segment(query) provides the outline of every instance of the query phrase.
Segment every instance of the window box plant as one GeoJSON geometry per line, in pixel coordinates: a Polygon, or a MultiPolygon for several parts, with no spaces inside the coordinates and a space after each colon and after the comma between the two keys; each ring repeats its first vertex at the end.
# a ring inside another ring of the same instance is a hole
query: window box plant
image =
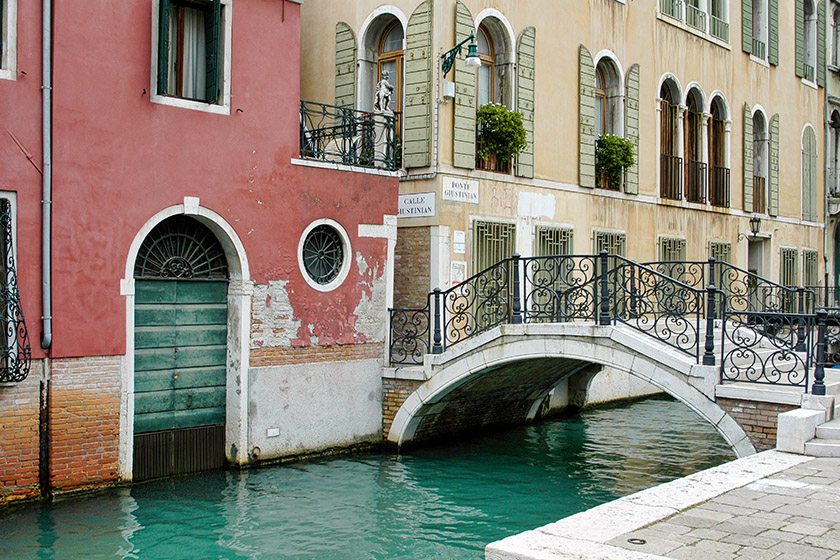
{"type": "Polygon", "coordinates": [[[477,168],[488,168],[487,162],[494,162],[489,166],[492,170],[508,172],[512,159],[527,147],[527,138],[522,115],[499,104],[485,104],[478,109],[476,117],[477,124],[476,145],[477,168]]]}
{"type": "Polygon", "coordinates": [[[627,168],[635,163],[632,143],[629,139],[604,133],[596,142],[596,174],[599,178],[600,187],[615,190],[620,190],[622,179],[627,168]]]}

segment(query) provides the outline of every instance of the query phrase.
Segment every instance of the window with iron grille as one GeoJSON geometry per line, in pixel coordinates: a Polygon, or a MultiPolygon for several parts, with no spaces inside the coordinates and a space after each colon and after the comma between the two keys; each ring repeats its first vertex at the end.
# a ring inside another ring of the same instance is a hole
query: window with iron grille
{"type": "Polygon", "coordinates": [[[13,222],[13,211],[10,199],[0,198],[0,231],[2,238],[0,245],[0,266],[2,270],[0,278],[0,304],[3,310],[0,320],[5,334],[0,345],[0,383],[23,381],[29,373],[31,358],[31,349],[21,304],[17,283],[16,263],[14,255],[13,222]]]}
{"type": "Polygon", "coordinates": [[[819,286],[818,265],[818,252],[813,250],[803,249],[803,285],[809,288],[813,288],[819,286]]]}
{"type": "Polygon", "coordinates": [[[784,286],[790,288],[797,288],[797,249],[793,248],[780,248],[780,278],[779,283],[784,286]]]}
{"type": "Polygon", "coordinates": [[[659,237],[659,260],[669,262],[680,262],[686,260],[686,239],[669,237],[659,237]]]}
{"type": "Polygon", "coordinates": [[[727,242],[711,241],[709,243],[709,257],[714,259],[718,262],[731,263],[731,244],[727,242]]]}
{"type": "Polygon", "coordinates": [[[474,275],[506,258],[510,257],[514,254],[516,245],[515,240],[515,224],[485,221],[475,221],[473,225],[473,241],[472,270],[474,275]]]}
{"type": "Polygon", "coordinates": [[[573,230],[568,228],[542,226],[538,226],[535,233],[536,237],[536,256],[568,255],[573,253],[573,230]]]}
{"type": "Polygon", "coordinates": [[[2,50],[0,53],[0,79],[17,80],[17,4],[18,0],[0,0],[0,42],[2,42],[2,50]]]}
{"type": "Polygon", "coordinates": [[[594,253],[597,254],[602,251],[606,251],[610,254],[625,256],[626,252],[626,234],[617,232],[595,231],[593,234],[593,245],[594,253]]]}

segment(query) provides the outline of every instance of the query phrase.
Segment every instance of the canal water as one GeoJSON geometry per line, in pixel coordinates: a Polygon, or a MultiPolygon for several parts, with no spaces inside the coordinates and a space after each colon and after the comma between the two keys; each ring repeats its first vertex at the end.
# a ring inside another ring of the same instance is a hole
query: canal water
{"type": "Polygon", "coordinates": [[[45,504],[14,506],[0,510],[0,559],[92,559],[97,558],[176,559],[482,559],[485,544],[545,524],[627,494],[734,459],[734,453],[708,424],[679,402],[659,398],[585,411],[578,417],[550,421],[404,454],[369,454],[244,471],[229,471],[143,484],[45,504]]]}

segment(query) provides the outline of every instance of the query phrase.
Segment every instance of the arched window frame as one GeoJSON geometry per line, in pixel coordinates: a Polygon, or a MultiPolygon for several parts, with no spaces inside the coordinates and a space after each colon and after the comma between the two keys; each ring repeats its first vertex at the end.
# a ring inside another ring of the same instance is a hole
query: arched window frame
{"type": "Polygon", "coordinates": [[[712,94],[709,110],[708,143],[709,185],[709,201],[713,206],[724,207],[730,207],[730,145],[731,123],[728,106],[723,95],[717,92],[712,94]]]}
{"type": "Polygon", "coordinates": [[[600,134],[611,134],[617,136],[624,136],[624,88],[623,71],[621,66],[614,54],[608,51],[602,51],[595,57],[596,83],[595,95],[596,99],[596,119],[598,118],[597,111],[598,96],[602,99],[601,129],[596,126],[595,135],[596,141],[600,134]],[[598,84],[599,80],[602,86],[599,91],[598,84]]]}
{"type": "Polygon", "coordinates": [[[801,168],[802,198],[802,219],[809,221],[818,221],[819,193],[819,149],[816,132],[812,125],[806,124],[803,128],[801,138],[802,160],[801,168]]]}
{"type": "Polygon", "coordinates": [[[512,110],[516,110],[514,93],[515,81],[515,51],[516,39],[511,24],[501,12],[495,9],[489,8],[480,12],[475,19],[475,30],[483,28],[492,47],[493,53],[493,102],[503,105],[512,110]]]}
{"type": "Polygon", "coordinates": [[[481,60],[481,67],[477,68],[476,85],[476,91],[477,107],[486,104],[496,102],[495,50],[493,40],[490,34],[482,24],[477,30],[477,35],[478,53],[481,60]],[[487,94],[482,93],[487,88],[487,94]]]}
{"type": "Polygon", "coordinates": [[[831,55],[830,60],[830,64],[835,67],[840,67],[840,6],[833,5],[832,12],[830,40],[830,51],[831,55]]]}
{"type": "Polygon", "coordinates": [[[379,7],[370,14],[361,27],[358,43],[358,77],[356,87],[356,109],[372,112],[377,82],[381,79],[381,55],[386,54],[386,60],[399,60],[397,76],[390,76],[390,82],[395,88],[392,98],[392,102],[397,120],[397,133],[401,134],[401,116],[404,105],[404,93],[402,89],[405,75],[405,36],[408,23],[408,17],[395,6],[388,5],[379,7]],[[402,27],[403,43],[402,50],[380,51],[387,33],[396,25],[402,27]]]}
{"type": "Polygon", "coordinates": [[[686,199],[690,202],[705,203],[706,199],[707,163],[707,130],[708,119],[704,111],[705,106],[704,96],[701,89],[696,84],[689,86],[686,96],[683,127],[684,135],[685,187],[686,199]]]}
{"type": "Polygon", "coordinates": [[[817,57],[817,17],[816,6],[813,0],[803,0],[803,37],[804,41],[803,50],[803,79],[812,83],[816,83],[817,57]]]}
{"type": "Polygon", "coordinates": [[[673,75],[667,75],[661,81],[657,106],[659,114],[658,141],[660,155],[659,178],[661,197],[678,200],[682,198],[682,177],[683,173],[682,148],[682,122],[681,113],[686,108],[678,104],[681,97],[681,89],[679,83],[673,75]]]}
{"type": "Polygon", "coordinates": [[[753,212],[763,214],[767,212],[769,187],[768,183],[769,175],[769,121],[762,108],[756,108],[752,114],[753,129],[753,212]]]}
{"type": "Polygon", "coordinates": [[[767,61],[767,56],[769,49],[769,15],[768,0],[752,0],[752,48],[751,55],[763,61],[767,61]]]}

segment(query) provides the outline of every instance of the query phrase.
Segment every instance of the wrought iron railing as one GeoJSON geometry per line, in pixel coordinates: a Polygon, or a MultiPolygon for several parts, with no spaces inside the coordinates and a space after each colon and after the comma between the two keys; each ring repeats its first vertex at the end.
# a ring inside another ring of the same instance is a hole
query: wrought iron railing
{"type": "Polygon", "coordinates": [[[709,201],[713,206],[722,207],[730,207],[730,171],[727,167],[713,166],[710,170],[710,178],[709,201]]]}
{"type": "Polygon", "coordinates": [[[824,366],[836,358],[840,362],[840,308],[815,310],[815,292],[803,288],[789,289],[726,263],[681,261],[639,264],[620,256],[602,252],[597,255],[565,255],[530,257],[512,256],[444,291],[437,289],[429,294],[423,309],[391,309],[389,348],[392,365],[422,365],[425,353],[437,354],[502,324],[584,322],[602,325],[622,324],[694,358],[699,364],[720,366],[721,382],[766,383],[807,387],[813,377],[812,393],[825,395],[824,366]],[[717,349],[715,332],[721,333],[717,349]]]}
{"type": "Polygon", "coordinates": [[[714,37],[726,42],[729,42],[729,24],[723,20],[714,16],[710,16],[710,34],[714,37]]]}
{"type": "Polygon", "coordinates": [[[706,27],[706,18],[707,14],[701,9],[690,4],[686,4],[686,23],[690,26],[701,31],[705,31],[706,27]]]}
{"type": "Polygon", "coordinates": [[[300,158],[305,159],[319,160],[356,166],[388,170],[392,171],[396,169],[397,159],[397,141],[394,115],[382,113],[361,111],[301,100],[300,119],[300,158]]]}
{"type": "Polygon", "coordinates": [[[27,327],[25,322],[17,280],[17,273],[12,226],[12,210],[10,200],[0,198],[0,233],[3,237],[0,241],[0,269],[2,273],[0,284],[0,298],[3,340],[0,344],[0,383],[23,381],[28,375],[31,363],[31,347],[27,327]]]}
{"type": "Polygon", "coordinates": [[[706,194],[707,164],[703,162],[688,160],[686,171],[686,198],[689,202],[706,203],[706,194]]]}
{"type": "Polygon", "coordinates": [[[661,197],[664,198],[678,200],[682,198],[682,186],[681,182],[682,172],[682,158],[675,156],[662,153],[661,158],[660,176],[661,190],[661,197]]]}
{"type": "Polygon", "coordinates": [[[766,178],[759,176],[753,176],[753,212],[758,213],[766,213],[766,178]]]}
{"type": "Polygon", "coordinates": [[[766,43],[755,37],[752,40],[752,54],[758,58],[762,60],[766,60],[766,43]]]}

